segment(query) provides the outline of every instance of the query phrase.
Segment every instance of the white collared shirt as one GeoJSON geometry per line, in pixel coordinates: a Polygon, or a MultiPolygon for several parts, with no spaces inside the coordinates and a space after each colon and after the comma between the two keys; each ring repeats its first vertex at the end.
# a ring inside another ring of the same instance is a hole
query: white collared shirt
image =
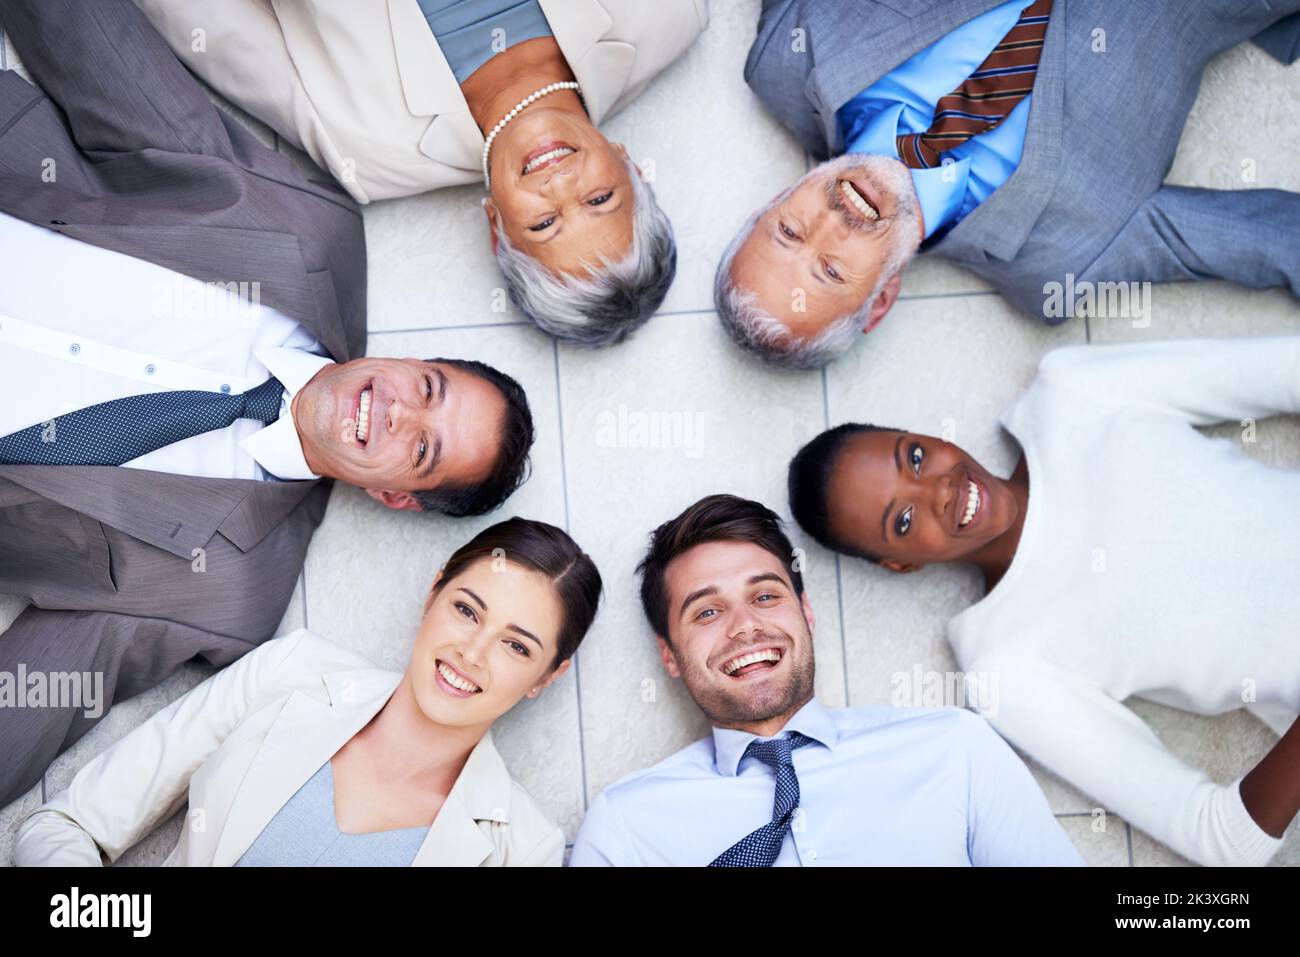
{"type": "Polygon", "coordinates": [[[286,480],[319,478],[308,466],[288,407],[295,394],[322,367],[331,363],[319,341],[295,321],[260,303],[260,284],[232,277],[229,287],[201,281],[147,261],[86,243],[0,212],[0,246],[8,272],[19,280],[0,283],[0,436],[9,434],[81,408],[127,396],[174,390],[201,390],[237,394],[258,386],[273,374],[284,384],[280,419],[266,426],[254,419],[239,419],[229,427],[190,437],[126,462],[124,466],[200,477],[286,480]]]}

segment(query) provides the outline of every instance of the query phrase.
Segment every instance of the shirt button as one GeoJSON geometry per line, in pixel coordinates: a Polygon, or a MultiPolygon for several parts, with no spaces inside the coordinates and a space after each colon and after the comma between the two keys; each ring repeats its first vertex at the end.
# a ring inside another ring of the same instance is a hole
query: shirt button
{"type": "Polygon", "coordinates": [[[230,385],[223,383],[220,387],[220,391],[224,394],[229,394],[231,390],[230,385]]]}
{"type": "Polygon", "coordinates": [[[78,354],[81,348],[79,344],[74,342],[69,347],[69,352],[74,355],[78,354]]]}
{"type": "Polygon", "coordinates": [[[146,365],[145,370],[146,374],[151,375],[155,374],[156,370],[156,366],[151,363],[146,365]]]}
{"type": "Polygon", "coordinates": [[[818,858],[818,853],[814,850],[810,850],[808,853],[808,857],[811,862],[817,862],[818,858]]]}

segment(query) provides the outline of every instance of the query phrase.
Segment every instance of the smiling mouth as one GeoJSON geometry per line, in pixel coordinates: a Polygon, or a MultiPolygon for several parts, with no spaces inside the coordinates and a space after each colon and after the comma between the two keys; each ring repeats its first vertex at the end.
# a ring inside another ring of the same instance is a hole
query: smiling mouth
{"type": "Polygon", "coordinates": [[[459,697],[467,697],[481,692],[482,688],[468,679],[439,658],[436,662],[437,675],[440,680],[440,686],[445,685],[444,690],[459,697]]]}
{"type": "Polygon", "coordinates": [[[366,446],[370,431],[370,420],[373,397],[373,381],[360,389],[357,399],[357,410],[354,436],[359,445],[366,446]]]}
{"type": "Polygon", "coordinates": [[[973,521],[976,515],[980,510],[983,499],[979,486],[967,474],[967,496],[964,510],[958,521],[958,530],[964,529],[973,521]]]}
{"type": "Polygon", "coordinates": [[[880,219],[880,213],[869,201],[859,187],[847,179],[841,179],[839,183],[839,188],[842,194],[852,207],[867,220],[873,222],[880,219]]]}
{"type": "Polygon", "coordinates": [[[770,647],[751,651],[735,657],[723,663],[721,669],[724,674],[734,679],[741,679],[753,674],[770,670],[776,667],[783,659],[784,655],[780,649],[770,647]]]}
{"type": "Polygon", "coordinates": [[[576,148],[562,142],[548,142],[536,148],[525,157],[525,161],[521,170],[521,175],[527,175],[539,171],[562,161],[577,152],[576,148]]]}

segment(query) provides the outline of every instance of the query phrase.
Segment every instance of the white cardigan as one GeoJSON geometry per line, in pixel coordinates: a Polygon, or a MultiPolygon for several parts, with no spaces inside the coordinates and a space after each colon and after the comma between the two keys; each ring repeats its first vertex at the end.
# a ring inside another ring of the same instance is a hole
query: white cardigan
{"type": "MultiPolygon", "coordinates": [[[[189,802],[189,810],[180,840],[163,865],[226,866],[235,863],[297,789],[382,708],[402,678],[401,673],[379,669],[357,654],[303,628],[264,643],[173,702],[80,769],[69,787],[22,820],[13,849],[16,865],[93,866],[111,862],[189,802]]],[[[560,866],[565,837],[521,786],[513,782],[488,733],[475,746],[413,860],[411,866],[560,866]]]]}
{"type": "MultiPolygon", "coordinates": [[[[360,203],[482,181],[481,158],[484,140],[452,71],[415,0],[182,0],[135,0],[184,64],[215,89],[305,151],[360,203]]],[[[582,89],[590,118],[596,124],[634,99],[646,83],[683,53],[708,25],[707,0],[539,0],[551,30],[582,89]]]]}
{"type": "Polygon", "coordinates": [[[1210,716],[1245,706],[1281,734],[1295,719],[1300,699],[1300,471],[1269,467],[1243,455],[1235,442],[1206,437],[1192,427],[1300,412],[1300,335],[1071,347],[1048,353],[1032,386],[1001,417],[1024,450],[1029,474],[1028,510],[1019,547],[1008,572],[986,597],[950,621],[947,633],[963,672],[997,690],[996,710],[984,715],[1012,743],[1113,811],[1189,859],[1211,865],[1263,864],[1282,843],[1256,826],[1240,799],[1238,780],[1221,784],[1177,758],[1123,701],[1132,696],[1210,716]]]}

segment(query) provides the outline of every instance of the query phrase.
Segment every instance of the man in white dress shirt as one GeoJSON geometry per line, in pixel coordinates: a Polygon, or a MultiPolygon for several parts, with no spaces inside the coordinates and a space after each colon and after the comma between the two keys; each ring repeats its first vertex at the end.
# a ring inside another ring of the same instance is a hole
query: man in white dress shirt
{"type": "Polygon", "coordinates": [[[13,0],[0,7],[0,23],[40,88],[12,70],[0,72],[0,556],[0,590],[31,601],[0,639],[0,806],[32,788],[52,759],[90,729],[109,705],[153,686],[191,658],[222,667],[270,637],[288,605],[312,533],[323,516],[333,479],[359,486],[387,507],[474,515],[494,507],[516,487],[525,473],[533,429],[525,396],[515,381],[480,362],[364,357],[366,286],[364,230],[356,204],[330,181],[313,181],[215,106],[129,0],[13,0]],[[94,703],[36,699],[14,685],[19,676],[51,687],[70,674],[102,679],[103,698],[94,703]]]}
{"type": "Polygon", "coordinates": [[[657,529],[641,567],[641,597],[669,675],[680,679],[713,726],[712,735],[606,788],[588,810],[572,851],[570,865],[746,866],[883,865],[1078,865],[1080,860],[1026,767],[980,717],[959,708],[827,708],[814,696],[813,611],[779,517],[760,504],[728,495],[706,497],[657,529]]]}

